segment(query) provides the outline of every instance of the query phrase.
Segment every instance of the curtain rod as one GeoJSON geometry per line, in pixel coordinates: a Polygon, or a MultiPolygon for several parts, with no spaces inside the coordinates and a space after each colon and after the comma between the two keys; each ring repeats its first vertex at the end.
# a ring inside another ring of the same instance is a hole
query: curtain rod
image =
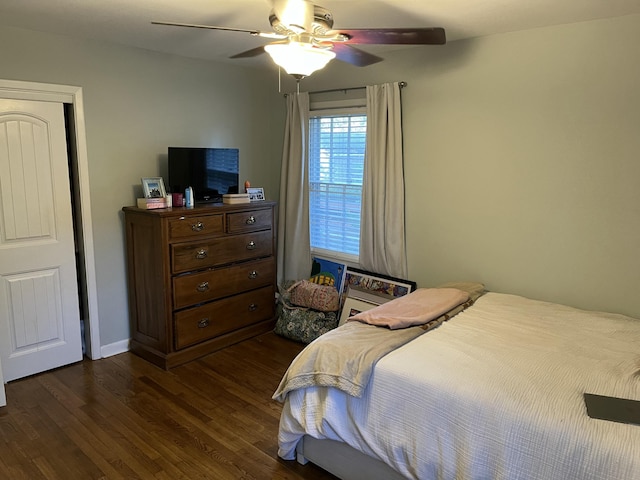
{"type": "MultiPolygon", "coordinates": [[[[319,94],[337,92],[342,92],[346,93],[348,91],[366,89],[366,86],[361,86],[359,87],[354,87],[342,88],[330,89],[318,91],[314,91],[306,92],[309,94],[319,94]]],[[[398,83],[401,89],[407,86],[407,82],[402,81],[398,83]]],[[[286,97],[289,93],[285,93],[284,96],[286,97]]]]}
{"type": "MultiPolygon", "coordinates": [[[[332,89],[317,91],[313,91],[307,92],[310,94],[319,94],[337,92],[345,92],[349,91],[356,90],[366,89],[366,86],[359,86],[361,87],[356,87],[340,88],[332,89]]],[[[403,88],[407,86],[407,82],[401,81],[403,82],[399,82],[399,88],[403,88]]]]}

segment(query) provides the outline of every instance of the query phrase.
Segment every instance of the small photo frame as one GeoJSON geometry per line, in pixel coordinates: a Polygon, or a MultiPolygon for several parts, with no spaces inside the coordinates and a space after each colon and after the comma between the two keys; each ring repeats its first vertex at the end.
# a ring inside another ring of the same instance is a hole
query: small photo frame
{"type": "Polygon", "coordinates": [[[265,200],[264,191],[265,190],[261,187],[247,187],[246,192],[249,196],[249,200],[253,202],[254,201],[261,201],[265,200]]]}
{"type": "Polygon", "coordinates": [[[162,177],[149,177],[147,178],[142,178],[141,181],[142,182],[143,194],[145,198],[166,198],[166,192],[164,184],[162,177]]]}

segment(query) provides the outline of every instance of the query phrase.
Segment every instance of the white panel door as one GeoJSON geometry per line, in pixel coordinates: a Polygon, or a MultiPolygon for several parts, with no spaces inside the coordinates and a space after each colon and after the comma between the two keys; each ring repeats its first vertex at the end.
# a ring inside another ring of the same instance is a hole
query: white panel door
{"type": "Polygon", "coordinates": [[[81,360],[82,354],[73,223],[64,115],[62,103],[0,99],[0,358],[5,382],[81,360]]]}

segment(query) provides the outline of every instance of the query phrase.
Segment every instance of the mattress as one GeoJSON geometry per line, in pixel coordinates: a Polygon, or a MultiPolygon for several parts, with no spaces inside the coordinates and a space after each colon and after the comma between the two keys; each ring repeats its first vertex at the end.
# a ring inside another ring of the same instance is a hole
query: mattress
{"type": "Polygon", "coordinates": [[[487,293],[471,307],[432,331],[420,336],[382,358],[375,366],[368,386],[359,399],[333,387],[312,386],[289,392],[284,404],[279,433],[279,455],[286,459],[295,459],[295,448],[303,435],[343,442],[367,455],[382,461],[407,478],[432,479],[567,479],[583,480],[640,479],[640,426],[594,419],[586,414],[583,398],[584,392],[640,400],[640,320],[619,315],[590,312],[507,294],[487,293]]]}

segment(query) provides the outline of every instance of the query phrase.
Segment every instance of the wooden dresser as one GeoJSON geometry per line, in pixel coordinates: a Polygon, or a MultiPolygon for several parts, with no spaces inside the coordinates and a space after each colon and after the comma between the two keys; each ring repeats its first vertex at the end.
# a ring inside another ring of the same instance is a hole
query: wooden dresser
{"type": "Polygon", "coordinates": [[[275,322],[276,265],[275,256],[275,202],[265,202],[246,204],[202,206],[147,210],[131,207],[123,207],[126,232],[129,304],[132,351],[157,365],[167,369],[202,356],[223,347],[272,329],[275,322]]]}

